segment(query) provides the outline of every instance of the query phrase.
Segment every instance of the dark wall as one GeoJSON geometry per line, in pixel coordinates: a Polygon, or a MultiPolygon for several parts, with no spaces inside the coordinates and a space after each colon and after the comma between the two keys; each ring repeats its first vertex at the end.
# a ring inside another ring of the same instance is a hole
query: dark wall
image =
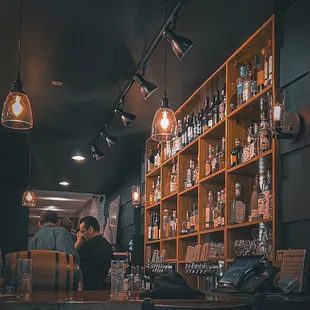
{"type": "Polygon", "coordinates": [[[16,251],[24,250],[27,248],[28,240],[28,232],[29,210],[21,206],[21,201],[23,189],[18,189],[6,188],[2,187],[0,190],[1,203],[0,208],[0,247],[4,254],[16,251]]]}
{"type": "Polygon", "coordinates": [[[139,161],[132,165],[128,165],[128,169],[123,173],[123,177],[116,184],[112,185],[106,195],[105,216],[108,216],[109,211],[109,207],[111,200],[120,195],[121,204],[120,208],[119,217],[118,231],[117,236],[117,250],[123,251],[128,250],[128,246],[130,239],[133,235],[139,235],[143,234],[143,214],[141,214],[142,209],[135,209],[132,204],[131,195],[131,185],[142,185],[143,181],[142,176],[144,173],[141,168],[143,164],[139,161]]]}
{"type": "Polygon", "coordinates": [[[309,188],[310,182],[310,98],[310,78],[309,74],[310,62],[310,42],[309,38],[310,28],[310,21],[309,17],[310,5],[310,1],[306,0],[300,0],[290,7],[286,12],[283,17],[282,25],[283,29],[283,45],[280,56],[280,85],[286,89],[286,110],[289,112],[297,112],[302,118],[302,127],[303,131],[299,141],[296,143],[291,143],[287,141],[281,141],[280,150],[282,161],[282,179],[280,180],[280,200],[278,206],[280,209],[280,220],[283,225],[283,233],[285,242],[284,246],[290,248],[299,248],[310,247],[310,209],[309,205],[310,199],[310,192],[309,188]]]}

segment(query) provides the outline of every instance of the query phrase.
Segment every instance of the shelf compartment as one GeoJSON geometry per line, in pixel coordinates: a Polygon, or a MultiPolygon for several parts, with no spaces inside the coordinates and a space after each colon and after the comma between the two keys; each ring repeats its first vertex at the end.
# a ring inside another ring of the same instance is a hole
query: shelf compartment
{"type": "Polygon", "coordinates": [[[179,153],[181,155],[185,155],[183,154],[190,155],[196,155],[197,157],[198,153],[198,140],[199,140],[197,137],[196,139],[182,149],[179,153]]]}
{"type": "MultiPolygon", "coordinates": [[[[185,260],[186,258],[186,251],[188,246],[193,246],[193,247],[198,244],[198,234],[196,233],[194,234],[189,234],[188,237],[189,236],[188,238],[180,238],[179,236],[178,243],[178,260],[185,260]],[[190,237],[189,235],[191,235],[190,237]]],[[[183,236],[188,236],[186,235],[183,236]]]]}
{"type": "Polygon", "coordinates": [[[174,192],[174,193],[169,194],[161,199],[162,202],[169,201],[176,201],[177,199],[178,192],[174,192]]]}
{"type": "Polygon", "coordinates": [[[271,161],[272,150],[273,149],[269,150],[264,153],[258,155],[254,157],[248,161],[240,164],[227,170],[227,173],[241,174],[246,175],[253,175],[257,173],[258,173],[259,165],[259,159],[266,157],[268,158],[265,158],[269,161],[271,161]]]}
{"type": "Polygon", "coordinates": [[[216,140],[220,140],[222,136],[225,136],[225,128],[226,116],[224,119],[220,121],[201,135],[201,139],[207,139],[216,140]]]}
{"type": "Polygon", "coordinates": [[[225,183],[225,173],[226,169],[224,168],[220,170],[205,177],[201,179],[200,179],[199,183],[225,183]]]}
{"type": "Polygon", "coordinates": [[[255,221],[242,223],[240,224],[228,225],[227,228],[228,230],[235,229],[243,227],[252,226],[257,225],[261,223],[265,223],[272,222],[272,218],[266,218],[268,219],[263,219],[255,221]]]}
{"type": "Polygon", "coordinates": [[[156,177],[160,175],[160,170],[161,166],[159,166],[153,169],[153,170],[146,174],[146,177],[156,177]]]}
{"type": "Polygon", "coordinates": [[[158,243],[159,244],[160,243],[160,239],[156,240],[146,241],[147,246],[149,244],[157,244],[158,243]]]}
{"type": "MultiPolygon", "coordinates": [[[[174,160],[169,161],[169,163],[162,166],[161,175],[161,193],[162,197],[165,197],[170,195],[170,185],[171,177],[172,173],[173,163],[177,164],[177,158],[172,159],[174,160]]],[[[178,183],[178,176],[176,179],[176,183],[178,183]]],[[[176,191],[178,188],[178,184],[176,184],[176,191]]]]}
{"type": "Polygon", "coordinates": [[[146,210],[155,209],[155,208],[159,208],[160,204],[160,202],[156,202],[158,203],[155,203],[146,207],[146,210]]]}
{"type": "Polygon", "coordinates": [[[161,246],[161,252],[164,248],[166,251],[166,260],[170,260],[170,261],[174,259],[175,260],[177,256],[177,243],[176,238],[170,238],[166,239],[162,239],[161,246]]]}
{"type": "Polygon", "coordinates": [[[200,230],[199,233],[201,237],[208,234],[214,234],[212,233],[223,232],[225,229],[225,227],[220,227],[220,228],[204,229],[200,230]]]}
{"type": "Polygon", "coordinates": [[[196,232],[194,233],[190,233],[182,235],[179,235],[179,239],[195,238],[198,236],[198,233],[196,232]]]}
{"type": "Polygon", "coordinates": [[[198,194],[198,185],[200,184],[197,184],[193,186],[184,190],[179,193],[179,196],[197,196],[198,194]]]}

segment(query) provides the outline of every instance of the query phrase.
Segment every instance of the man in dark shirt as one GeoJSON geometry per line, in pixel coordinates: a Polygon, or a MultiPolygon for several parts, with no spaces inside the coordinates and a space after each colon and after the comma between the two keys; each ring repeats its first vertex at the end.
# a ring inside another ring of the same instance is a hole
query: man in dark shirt
{"type": "Polygon", "coordinates": [[[79,226],[80,230],[77,236],[77,240],[75,247],[77,248],[81,263],[80,264],[84,282],[84,290],[101,290],[105,289],[105,279],[111,266],[111,261],[113,257],[113,252],[111,244],[104,238],[100,232],[100,226],[98,220],[91,216],[86,216],[80,220],[80,224],[79,226]],[[86,241],[82,241],[85,237],[86,241]]]}

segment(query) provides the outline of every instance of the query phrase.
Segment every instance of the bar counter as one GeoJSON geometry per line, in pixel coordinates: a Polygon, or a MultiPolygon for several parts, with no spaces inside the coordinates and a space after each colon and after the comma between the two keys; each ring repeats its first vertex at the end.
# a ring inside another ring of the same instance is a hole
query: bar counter
{"type": "MultiPolygon", "coordinates": [[[[138,292],[132,294],[131,299],[126,301],[114,301],[110,300],[110,291],[88,291],[71,293],[61,292],[57,293],[48,291],[38,291],[33,292],[31,301],[19,301],[14,294],[0,294],[0,310],[28,310],[32,309],[41,310],[65,310],[69,309],[86,310],[142,310],[141,304],[143,300],[139,296],[138,292]]],[[[235,294],[219,294],[206,294],[205,299],[187,300],[153,300],[155,304],[189,307],[213,308],[244,304],[245,298],[250,296],[235,294]]],[[[286,296],[269,296],[266,298],[261,298],[257,305],[257,310],[273,310],[277,309],[286,310],[310,310],[310,297],[286,296]]]]}

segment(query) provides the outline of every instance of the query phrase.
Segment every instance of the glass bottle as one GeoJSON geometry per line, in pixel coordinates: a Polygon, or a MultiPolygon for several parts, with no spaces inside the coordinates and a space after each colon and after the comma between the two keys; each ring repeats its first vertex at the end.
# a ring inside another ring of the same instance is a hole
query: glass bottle
{"type": "Polygon", "coordinates": [[[217,227],[221,227],[222,219],[222,207],[221,196],[221,192],[218,192],[217,195],[217,211],[218,209],[217,218],[217,227]]]}
{"type": "Polygon", "coordinates": [[[221,97],[219,107],[219,119],[220,121],[224,119],[226,115],[226,84],[224,83],[221,93],[221,97]]]}
{"type": "Polygon", "coordinates": [[[210,112],[210,106],[209,97],[206,97],[205,100],[205,106],[203,116],[203,132],[206,132],[208,130],[209,126],[209,121],[208,123],[210,112]]]}
{"type": "Polygon", "coordinates": [[[176,235],[176,229],[177,221],[176,212],[177,211],[173,210],[171,219],[170,220],[170,235],[171,237],[175,237],[176,235]]]}
{"type": "Polygon", "coordinates": [[[177,136],[175,140],[175,145],[174,154],[181,150],[182,146],[182,124],[181,120],[178,120],[178,129],[177,136]]]}
{"type": "Polygon", "coordinates": [[[236,82],[237,86],[237,107],[239,107],[243,102],[243,82],[246,75],[246,67],[245,65],[241,65],[240,68],[240,76],[237,80],[236,82]]]}
{"type": "Polygon", "coordinates": [[[220,100],[219,95],[219,91],[217,91],[214,96],[212,109],[213,115],[213,126],[219,122],[219,106],[220,100]]]}
{"type": "Polygon", "coordinates": [[[183,235],[188,233],[187,226],[187,215],[186,213],[186,218],[182,221],[181,228],[181,235],[183,235]]]}
{"type": "Polygon", "coordinates": [[[154,160],[155,160],[152,149],[150,150],[150,154],[148,158],[147,171],[150,172],[154,169],[154,160]]]}
{"type": "Polygon", "coordinates": [[[266,178],[263,178],[263,181],[261,185],[261,190],[258,196],[258,219],[263,219],[265,214],[266,203],[265,194],[264,196],[264,191],[266,183],[266,178]]]}
{"type": "Polygon", "coordinates": [[[235,187],[235,198],[233,199],[230,211],[230,224],[242,223],[245,222],[245,213],[246,209],[244,197],[243,199],[242,194],[242,188],[240,184],[236,182],[235,187]]]}
{"type": "Polygon", "coordinates": [[[258,218],[258,208],[259,190],[259,177],[257,174],[255,177],[255,183],[251,197],[251,209],[249,219],[250,223],[252,221],[256,221],[258,218]]]}
{"type": "Polygon", "coordinates": [[[250,135],[248,134],[247,138],[247,142],[244,147],[243,150],[242,156],[243,162],[245,162],[251,159],[251,142],[252,140],[250,135]]]}
{"type": "Polygon", "coordinates": [[[184,148],[187,144],[187,138],[186,123],[186,117],[183,118],[182,134],[182,148],[184,148]]]}
{"type": "Polygon", "coordinates": [[[153,218],[154,214],[152,213],[151,212],[151,217],[150,222],[148,226],[148,239],[149,241],[153,240],[153,218]]]}
{"type": "Polygon", "coordinates": [[[260,153],[263,153],[271,149],[271,130],[270,130],[268,118],[266,108],[266,103],[264,98],[263,96],[260,100],[261,120],[259,132],[259,147],[260,153]]]}
{"type": "Polygon", "coordinates": [[[251,64],[249,63],[246,67],[245,75],[243,78],[243,100],[242,102],[244,103],[248,101],[251,97],[251,83],[252,85],[251,76],[251,64]]]}
{"type": "Polygon", "coordinates": [[[153,180],[152,185],[150,192],[149,199],[150,205],[154,204],[155,202],[155,183],[153,180]]]}
{"type": "Polygon", "coordinates": [[[138,265],[136,268],[136,271],[134,275],[134,290],[136,291],[140,291],[141,289],[141,281],[140,268],[138,265]]]}
{"type": "Polygon", "coordinates": [[[272,42],[270,39],[268,42],[268,85],[271,85],[272,83],[272,74],[273,70],[272,57],[272,42]]]}
{"type": "Polygon", "coordinates": [[[191,214],[190,212],[186,212],[186,227],[187,233],[190,233],[191,223],[191,214]]]}
{"type": "Polygon", "coordinates": [[[164,238],[168,238],[171,237],[170,232],[170,217],[168,209],[166,209],[164,210],[162,226],[163,228],[163,234],[164,238]]]}
{"type": "Polygon", "coordinates": [[[262,49],[262,54],[264,58],[264,87],[265,89],[268,85],[268,68],[269,64],[268,60],[269,56],[268,58],[268,53],[266,49],[262,49]]]}
{"type": "Polygon", "coordinates": [[[208,229],[212,228],[212,213],[214,204],[213,201],[213,196],[211,191],[209,191],[208,194],[208,198],[207,205],[205,211],[205,228],[208,229]]]}
{"type": "Polygon", "coordinates": [[[264,188],[265,202],[266,202],[264,218],[270,218],[272,217],[273,203],[272,183],[272,181],[271,171],[267,169],[267,178],[266,183],[264,188]]]}
{"type": "Polygon", "coordinates": [[[262,61],[261,63],[260,55],[257,55],[258,59],[258,63],[257,76],[258,91],[261,92],[264,88],[264,66],[262,61]]]}
{"type": "Polygon", "coordinates": [[[213,100],[210,104],[210,108],[209,109],[207,118],[208,120],[208,128],[212,128],[214,124],[213,121],[213,113],[214,97],[213,100]]]}
{"type": "Polygon", "coordinates": [[[205,176],[207,176],[212,173],[212,165],[213,155],[214,157],[213,153],[213,149],[212,145],[209,145],[209,155],[206,161],[205,168],[205,176]]]}
{"type": "Polygon", "coordinates": [[[231,167],[234,167],[238,165],[242,162],[242,150],[240,144],[240,140],[241,139],[237,138],[235,140],[235,146],[231,152],[231,157],[230,155],[231,163],[231,167]]]}
{"type": "Polygon", "coordinates": [[[254,64],[251,71],[252,76],[251,81],[252,79],[251,88],[251,93],[252,97],[256,95],[258,92],[258,83],[257,79],[258,71],[259,61],[259,57],[260,56],[256,55],[254,57],[254,64]]]}
{"type": "Polygon", "coordinates": [[[219,168],[220,170],[225,168],[225,137],[222,137],[222,143],[221,150],[219,156],[219,168]]]}
{"type": "Polygon", "coordinates": [[[159,238],[159,230],[158,215],[156,212],[154,215],[153,231],[153,240],[158,240],[159,238]]]}
{"type": "Polygon", "coordinates": [[[225,190],[221,190],[221,199],[220,197],[221,205],[221,226],[224,227],[225,225],[225,190]]]}

